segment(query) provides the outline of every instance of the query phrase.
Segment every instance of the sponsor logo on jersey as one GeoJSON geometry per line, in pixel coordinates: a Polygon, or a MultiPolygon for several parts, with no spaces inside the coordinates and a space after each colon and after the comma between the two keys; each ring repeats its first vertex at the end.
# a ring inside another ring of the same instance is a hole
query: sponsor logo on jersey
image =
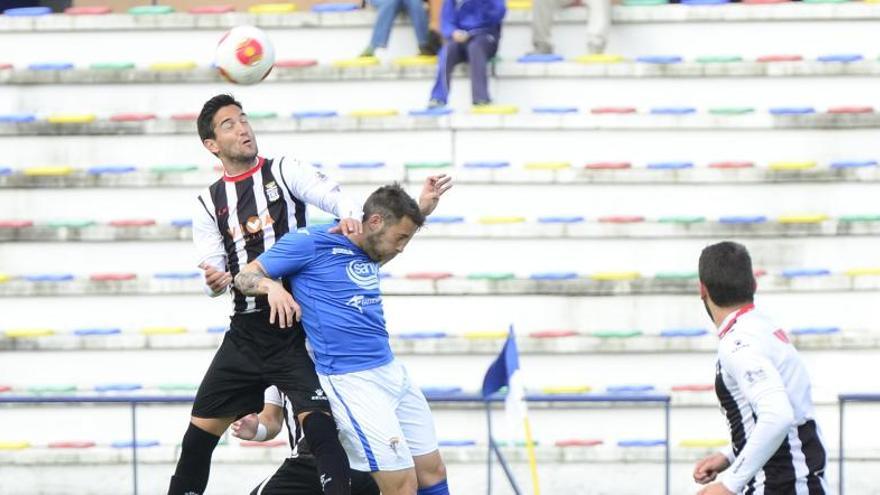
{"type": "Polygon", "coordinates": [[[761,381],[765,380],[767,378],[767,374],[763,368],[758,368],[753,370],[747,370],[744,376],[746,380],[749,384],[754,384],[761,381]]]}
{"type": "Polygon", "coordinates": [[[346,272],[350,280],[361,288],[367,290],[374,290],[379,288],[378,267],[378,263],[354,260],[349,263],[346,268],[346,272]]]}
{"type": "Polygon", "coordinates": [[[381,302],[381,297],[366,297],[362,295],[356,295],[349,299],[346,303],[346,305],[355,309],[362,313],[363,313],[363,307],[382,303],[381,302]]]}
{"type": "Polygon", "coordinates": [[[349,249],[336,247],[332,249],[331,254],[334,255],[342,254],[345,255],[349,255],[353,256],[355,254],[349,249]]]}

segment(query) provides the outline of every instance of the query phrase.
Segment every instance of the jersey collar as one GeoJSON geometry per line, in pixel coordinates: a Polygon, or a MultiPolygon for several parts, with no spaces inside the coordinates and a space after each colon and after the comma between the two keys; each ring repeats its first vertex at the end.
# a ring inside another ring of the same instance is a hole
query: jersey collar
{"type": "Polygon", "coordinates": [[[719,327],[720,330],[718,334],[719,339],[723,338],[727,333],[731,331],[738,318],[747,313],[755,309],[755,305],[753,303],[749,303],[736,311],[728,315],[719,327]]]}
{"type": "Polygon", "coordinates": [[[257,162],[254,166],[244,173],[233,176],[228,176],[225,170],[222,178],[225,182],[238,182],[242,180],[246,179],[254,175],[264,164],[266,158],[258,157],[257,162]]]}

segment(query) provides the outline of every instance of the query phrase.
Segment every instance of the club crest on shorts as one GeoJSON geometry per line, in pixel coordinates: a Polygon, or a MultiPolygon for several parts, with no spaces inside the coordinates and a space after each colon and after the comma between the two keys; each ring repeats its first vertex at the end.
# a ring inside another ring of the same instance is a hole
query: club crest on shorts
{"type": "Polygon", "coordinates": [[[271,202],[277,201],[280,197],[280,193],[277,184],[273,181],[271,181],[265,185],[265,190],[267,198],[271,202]]]}
{"type": "Polygon", "coordinates": [[[391,437],[389,441],[389,445],[392,450],[397,454],[397,449],[400,442],[400,439],[397,437],[391,437]]]}

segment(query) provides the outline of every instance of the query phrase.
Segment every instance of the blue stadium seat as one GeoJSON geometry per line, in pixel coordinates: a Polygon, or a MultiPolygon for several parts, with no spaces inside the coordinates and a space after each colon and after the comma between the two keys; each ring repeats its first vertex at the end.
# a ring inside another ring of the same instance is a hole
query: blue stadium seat
{"type": "Polygon", "coordinates": [[[419,340],[434,339],[445,338],[449,335],[445,332],[439,331],[419,331],[417,332],[408,332],[397,334],[396,333],[396,337],[401,339],[408,340],[419,340]]]}
{"type": "Polygon", "coordinates": [[[646,167],[647,169],[656,170],[676,170],[689,169],[694,167],[694,164],[691,162],[679,162],[674,161],[670,162],[658,162],[648,163],[646,167]]]}
{"type": "MultiPolygon", "coordinates": [[[[134,446],[131,440],[125,440],[121,441],[115,441],[111,443],[111,447],[117,449],[130,449],[134,446]]],[[[160,443],[156,440],[139,440],[135,443],[137,448],[146,448],[158,446],[160,443]]]]}
{"type": "Polygon", "coordinates": [[[339,169],[376,169],[385,167],[385,162],[345,162],[338,165],[339,169]]]}
{"type": "Polygon", "coordinates": [[[508,168],[510,165],[510,163],[505,161],[479,161],[475,162],[466,162],[461,165],[465,168],[474,169],[495,169],[508,168]]]}
{"type": "Polygon", "coordinates": [[[544,217],[539,217],[537,220],[538,223],[545,224],[560,224],[581,223],[585,221],[585,218],[582,216],[548,216],[544,217]]]}
{"type": "Polygon", "coordinates": [[[792,329],[790,333],[793,335],[828,335],[840,333],[840,327],[805,327],[803,328],[796,328],[792,329]]]}
{"type": "Polygon", "coordinates": [[[782,272],[783,277],[788,278],[810,277],[823,276],[827,276],[831,274],[830,270],[826,269],[818,268],[806,269],[787,269],[782,272]]]}
{"type": "Polygon", "coordinates": [[[575,114],[579,112],[579,109],[576,107],[563,106],[561,107],[533,107],[531,112],[538,114],[575,114]]]}
{"type": "Polygon", "coordinates": [[[464,223],[465,219],[461,216],[436,216],[432,215],[426,219],[426,223],[441,224],[453,224],[464,223]]]}
{"type": "Polygon", "coordinates": [[[317,13],[336,12],[348,12],[357,10],[361,10],[360,9],[359,5],[352,3],[325,3],[321,4],[316,4],[311,7],[312,11],[317,13]]]}
{"type": "Polygon", "coordinates": [[[202,272],[160,272],[153,275],[154,278],[162,280],[185,280],[199,278],[202,276],[202,272]]]}
{"type": "Polygon", "coordinates": [[[136,383],[113,383],[109,384],[101,384],[93,386],[96,392],[123,392],[134,391],[142,389],[143,385],[136,383]]]}
{"type": "Polygon", "coordinates": [[[171,225],[174,227],[179,228],[184,228],[191,227],[192,225],[192,219],[176,219],[171,221],[171,225]]]}
{"type": "Polygon", "coordinates": [[[0,166],[0,176],[7,176],[12,174],[12,168],[3,166],[0,166]]]}
{"type": "Polygon", "coordinates": [[[563,56],[556,54],[531,53],[522,56],[517,59],[517,63],[547,63],[560,62],[564,60],[563,56]]]}
{"type": "Polygon", "coordinates": [[[811,107],[774,107],[769,109],[770,115],[802,115],[813,114],[815,113],[815,109],[811,107]]]}
{"type": "Polygon", "coordinates": [[[747,224],[761,224],[767,222],[767,216],[724,216],[719,218],[719,223],[724,224],[732,225],[747,224]]]}
{"type": "Polygon", "coordinates": [[[321,118],[326,118],[337,117],[338,113],[335,111],[326,110],[328,111],[307,111],[293,112],[292,117],[298,119],[321,118]]]}
{"type": "Polygon", "coordinates": [[[550,281],[569,280],[576,279],[580,276],[575,272],[547,272],[543,273],[536,273],[529,276],[530,280],[543,281],[550,281]]]}
{"type": "Polygon", "coordinates": [[[860,54],[829,54],[817,57],[817,60],[821,62],[842,63],[848,63],[860,61],[865,58],[860,54]]]}
{"type": "Polygon", "coordinates": [[[621,440],[617,442],[617,446],[626,448],[633,447],[643,447],[666,446],[666,440],[662,439],[630,439],[628,440],[621,440]]]}
{"type": "Polygon", "coordinates": [[[636,61],[640,63],[653,64],[674,64],[679,63],[683,60],[681,56],[673,55],[647,55],[645,56],[640,56],[636,58],[636,61]]]}
{"type": "Polygon", "coordinates": [[[137,167],[130,165],[105,165],[101,166],[94,166],[87,169],[86,172],[90,175],[119,174],[131,173],[136,171],[137,167]]]}
{"type": "Polygon", "coordinates": [[[686,115],[696,113],[696,108],[692,107],[657,107],[651,109],[649,113],[656,115],[686,115]]]}
{"type": "Polygon", "coordinates": [[[418,109],[409,111],[409,116],[422,117],[436,117],[448,115],[453,113],[455,111],[453,109],[445,106],[430,108],[422,109],[418,109]]]}
{"type": "Polygon", "coordinates": [[[207,329],[208,334],[209,333],[224,333],[228,330],[228,326],[212,326],[207,329]]]}
{"type": "Polygon", "coordinates": [[[3,14],[7,16],[22,17],[26,17],[41,16],[50,14],[53,10],[49,7],[43,6],[38,6],[34,7],[23,7],[4,9],[3,14]]]}
{"type": "Polygon", "coordinates": [[[0,114],[0,123],[28,123],[33,122],[37,120],[36,115],[27,113],[14,113],[10,114],[0,114]]]}
{"type": "Polygon", "coordinates": [[[676,328],[672,329],[665,329],[660,332],[660,337],[666,337],[670,338],[675,337],[695,337],[702,336],[708,334],[708,331],[704,328],[676,328]]]}
{"type": "Polygon", "coordinates": [[[458,447],[475,446],[476,442],[473,440],[460,440],[446,439],[442,439],[438,441],[438,446],[443,447],[458,447]]]}
{"type": "Polygon", "coordinates": [[[68,70],[73,68],[75,64],[68,62],[47,62],[43,63],[33,63],[28,66],[29,70],[38,71],[63,70],[68,70]]]}
{"type": "Polygon", "coordinates": [[[453,395],[457,395],[462,393],[462,388],[458,386],[428,386],[426,387],[422,387],[421,389],[423,393],[428,399],[440,397],[453,395]]]}
{"type": "Polygon", "coordinates": [[[70,281],[74,280],[74,274],[34,274],[32,275],[26,275],[22,277],[24,279],[30,282],[61,282],[70,281]]]}
{"type": "Polygon", "coordinates": [[[73,334],[77,336],[99,336],[116,335],[121,333],[121,329],[117,328],[85,328],[74,330],[73,334]]]}
{"type": "Polygon", "coordinates": [[[835,161],[830,164],[830,168],[835,169],[847,169],[858,168],[873,167],[878,165],[878,162],[875,160],[838,160],[840,161],[835,161]]]}
{"type": "Polygon", "coordinates": [[[641,393],[650,392],[655,390],[655,387],[653,385],[643,384],[632,384],[628,385],[614,385],[606,387],[606,392],[610,394],[618,394],[641,393]]]}

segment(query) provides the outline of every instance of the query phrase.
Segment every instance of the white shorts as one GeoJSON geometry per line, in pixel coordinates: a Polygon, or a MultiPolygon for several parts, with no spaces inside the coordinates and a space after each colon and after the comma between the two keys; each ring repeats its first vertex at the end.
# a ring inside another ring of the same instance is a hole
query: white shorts
{"type": "Polygon", "coordinates": [[[321,384],[330,401],[332,412],[340,432],[340,440],[348,456],[351,468],[360,471],[394,471],[414,467],[413,456],[420,456],[439,450],[431,412],[423,393],[410,379],[405,367],[396,360],[383,366],[363,371],[336,375],[318,375],[321,384]]]}

